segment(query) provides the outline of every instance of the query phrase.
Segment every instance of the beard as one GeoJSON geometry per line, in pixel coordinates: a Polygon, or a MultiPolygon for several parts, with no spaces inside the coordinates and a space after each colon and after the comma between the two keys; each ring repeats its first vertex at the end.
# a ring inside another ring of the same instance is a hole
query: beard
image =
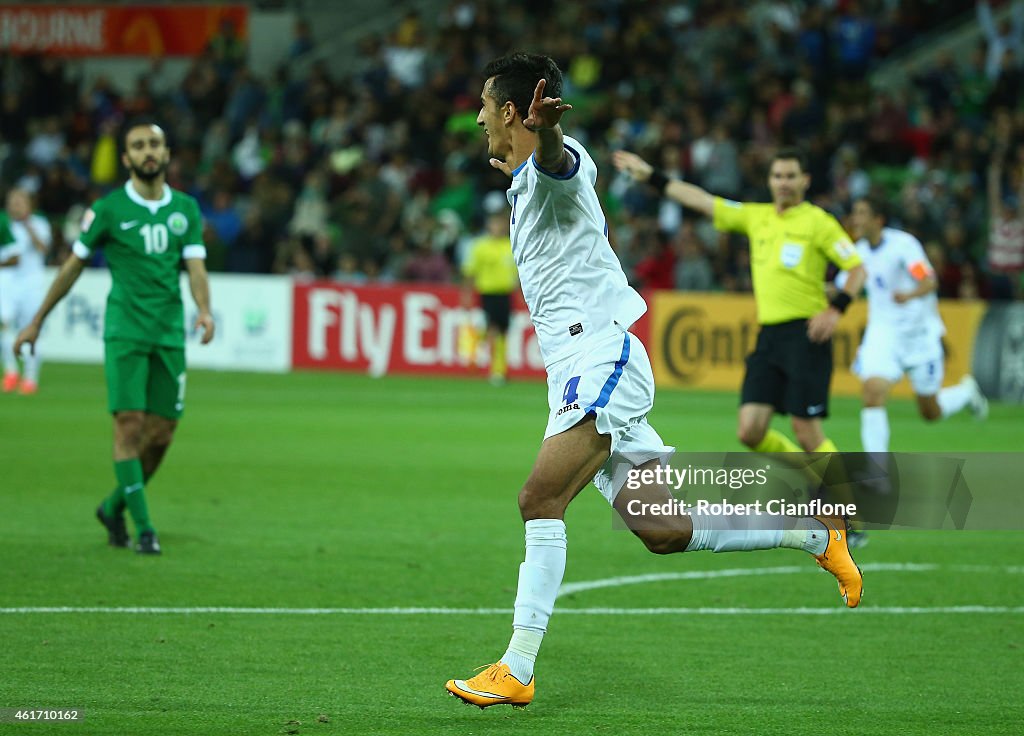
{"type": "Polygon", "coordinates": [[[150,182],[160,177],[166,172],[167,166],[167,162],[158,162],[157,166],[147,169],[145,168],[147,164],[145,163],[141,166],[131,165],[130,170],[133,175],[146,182],[150,182]]]}

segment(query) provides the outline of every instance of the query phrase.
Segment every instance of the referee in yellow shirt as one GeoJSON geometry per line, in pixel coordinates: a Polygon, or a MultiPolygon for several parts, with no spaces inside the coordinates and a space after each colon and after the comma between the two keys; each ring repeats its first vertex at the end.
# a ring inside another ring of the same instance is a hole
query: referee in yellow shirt
{"type": "Polygon", "coordinates": [[[490,380],[493,385],[505,384],[507,374],[506,339],[511,317],[511,296],[518,285],[518,276],[509,235],[509,215],[506,208],[488,213],[486,223],[486,232],[473,242],[462,269],[467,285],[480,294],[482,308],[487,319],[487,335],[491,355],[490,380]]]}
{"type": "Polygon", "coordinates": [[[829,413],[829,388],[832,370],[832,335],[839,318],[862,288],[866,273],[848,235],[832,215],[803,199],[811,181],[802,154],[794,149],[782,149],[772,158],[768,178],[772,203],[741,203],[714,196],[695,185],[668,178],[638,156],[624,151],[614,153],[614,165],[636,180],[650,184],[665,196],[713,219],[715,229],[746,234],[749,238],[752,279],[760,329],[754,352],[747,357],[738,422],[738,437],[743,444],[758,452],[836,452],[836,445],[824,435],[821,422],[829,413]],[[825,291],[825,275],[829,260],[850,275],[843,289],[828,303],[825,291]],[[773,412],[791,415],[793,431],[799,447],[783,434],[770,428],[773,412]]]}

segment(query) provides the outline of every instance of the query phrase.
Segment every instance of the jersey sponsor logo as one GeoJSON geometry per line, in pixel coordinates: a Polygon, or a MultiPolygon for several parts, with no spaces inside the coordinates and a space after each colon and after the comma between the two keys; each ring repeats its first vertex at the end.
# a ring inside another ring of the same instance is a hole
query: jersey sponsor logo
{"type": "Polygon", "coordinates": [[[121,230],[124,231],[132,228],[139,224],[139,220],[131,220],[133,221],[121,222],[119,226],[121,230]]]}
{"type": "Polygon", "coordinates": [[[188,220],[186,216],[178,211],[168,216],[167,225],[170,231],[177,236],[181,236],[185,234],[188,228],[188,220]]]}
{"type": "Polygon", "coordinates": [[[782,264],[787,268],[793,268],[797,266],[802,259],[804,249],[803,245],[796,243],[783,243],[781,250],[780,256],[782,264]]]}
{"type": "Polygon", "coordinates": [[[560,416],[565,413],[569,411],[576,410],[580,410],[580,407],[578,403],[572,403],[561,407],[557,412],[556,416],[560,416]]]}
{"type": "Polygon", "coordinates": [[[808,415],[814,416],[823,413],[825,409],[825,404],[817,404],[815,405],[811,405],[807,407],[807,411],[808,415]]]}
{"type": "Polygon", "coordinates": [[[568,329],[570,336],[576,336],[582,334],[584,330],[581,323],[577,323],[570,326],[568,329]]]}

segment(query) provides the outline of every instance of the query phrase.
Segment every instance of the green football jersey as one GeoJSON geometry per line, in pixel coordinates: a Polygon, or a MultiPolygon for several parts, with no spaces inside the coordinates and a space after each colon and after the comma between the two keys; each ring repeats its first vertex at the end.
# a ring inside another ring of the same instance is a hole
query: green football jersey
{"type": "MultiPolygon", "coordinates": [[[[20,247],[15,238],[10,228],[10,220],[6,211],[0,209],[0,262],[5,261],[14,256],[20,254],[20,247]]],[[[5,284],[0,286],[0,290],[9,285],[12,269],[8,268],[4,268],[0,270],[0,280],[4,280],[5,284]]]]}
{"type": "Polygon", "coordinates": [[[171,347],[184,347],[184,320],[179,277],[181,258],[205,258],[201,214],[195,199],[165,185],[163,197],[157,201],[144,200],[128,180],[123,188],[112,192],[94,203],[83,219],[82,233],[74,245],[74,253],[82,259],[88,259],[94,250],[102,248],[112,276],[112,287],[108,296],[104,330],[105,340],[122,339],[171,347]]]}
{"type": "Polygon", "coordinates": [[[0,210],[0,248],[5,248],[15,244],[15,238],[10,228],[10,219],[6,211],[0,210]]]}

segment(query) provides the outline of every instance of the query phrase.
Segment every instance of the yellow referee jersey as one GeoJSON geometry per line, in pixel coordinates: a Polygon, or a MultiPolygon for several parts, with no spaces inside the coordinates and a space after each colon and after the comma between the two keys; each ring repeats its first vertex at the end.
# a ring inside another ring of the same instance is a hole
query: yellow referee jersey
{"type": "Polygon", "coordinates": [[[837,220],[824,210],[808,202],[787,209],[779,214],[772,203],[741,203],[718,197],[714,200],[714,225],[717,230],[745,233],[749,238],[752,279],[759,323],[764,325],[808,318],[826,309],[825,277],[828,261],[833,262],[843,271],[862,263],[849,237],[837,220]]]}
{"type": "Polygon", "coordinates": [[[462,269],[464,275],[474,280],[475,290],[481,294],[508,294],[517,287],[517,271],[508,236],[496,237],[485,235],[474,241],[462,269]]]}

